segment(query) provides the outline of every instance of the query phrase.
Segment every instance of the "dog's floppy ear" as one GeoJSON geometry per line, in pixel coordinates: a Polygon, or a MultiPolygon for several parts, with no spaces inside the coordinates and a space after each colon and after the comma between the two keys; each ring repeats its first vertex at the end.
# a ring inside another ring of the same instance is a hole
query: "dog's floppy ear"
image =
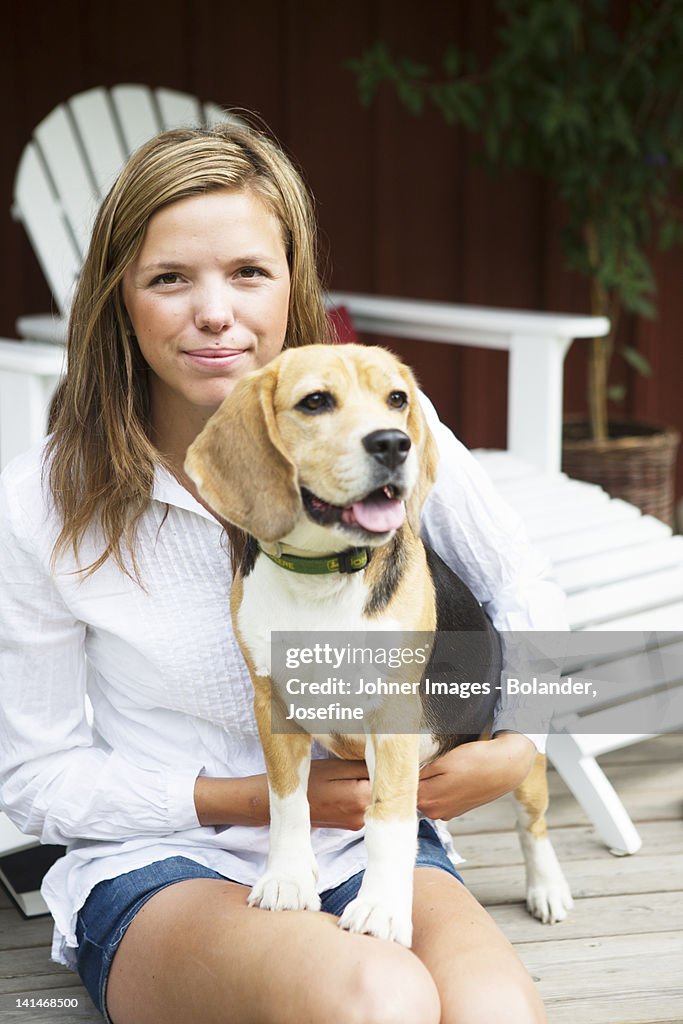
{"type": "Polygon", "coordinates": [[[240,380],[232,393],[223,403],[188,449],[184,469],[196,484],[201,495],[220,516],[250,533],[259,540],[270,542],[280,540],[294,528],[302,507],[295,467],[287,455],[277,427],[274,411],[274,398],[278,376],[276,367],[267,367],[240,380]]]}
{"type": "Polygon", "coordinates": [[[438,449],[419,402],[415,378],[408,368],[402,365],[401,372],[408,387],[409,400],[408,431],[418,455],[419,465],[419,474],[417,482],[406,504],[406,511],[408,522],[415,535],[419,537],[421,512],[428,495],[436,480],[438,467],[438,449]]]}

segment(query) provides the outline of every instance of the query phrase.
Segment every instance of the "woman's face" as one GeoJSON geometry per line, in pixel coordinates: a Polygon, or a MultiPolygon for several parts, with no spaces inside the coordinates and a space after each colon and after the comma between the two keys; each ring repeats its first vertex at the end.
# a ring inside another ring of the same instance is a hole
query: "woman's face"
{"type": "Polygon", "coordinates": [[[287,325],[290,277],[281,224],[260,199],[250,191],[222,190],[180,200],[160,210],[150,219],[139,255],[123,275],[123,300],[141,351],[148,365],[153,424],[179,418],[198,425],[216,409],[243,375],[266,364],[282,349],[287,325]]]}

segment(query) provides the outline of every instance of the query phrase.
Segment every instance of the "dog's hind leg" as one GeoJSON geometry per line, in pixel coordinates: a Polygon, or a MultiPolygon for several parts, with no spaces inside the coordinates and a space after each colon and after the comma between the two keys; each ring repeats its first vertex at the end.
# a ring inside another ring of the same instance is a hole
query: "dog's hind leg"
{"type": "Polygon", "coordinates": [[[272,910],[305,909],[320,910],[320,899],[316,889],[317,869],[310,838],[310,811],[307,793],[311,751],[311,736],[305,732],[277,733],[284,724],[284,718],[276,700],[271,705],[270,681],[260,678],[255,684],[255,711],[266,763],[270,800],[270,845],[266,872],[254,886],[248,898],[250,905],[272,910]]]}
{"type": "Polygon", "coordinates": [[[525,863],[527,892],[526,902],[529,912],[544,923],[555,923],[564,919],[573,905],[570,889],[549,838],[545,816],[549,802],[545,755],[538,754],[527,778],[514,792],[514,796],[517,815],[517,827],[525,863]]]}
{"type": "Polygon", "coordinates": [[[369,735],[366,746],[366,759],[372,783],[371,803],[365,814],[365,841],[368,857],[368,863],[358,896],[347,906],[340,920],[341,928],[396,941],[409,947],[412,940],[412,899],[417,840],[417,824],[416,805],[418,779],[419,735],[369,735]]]}

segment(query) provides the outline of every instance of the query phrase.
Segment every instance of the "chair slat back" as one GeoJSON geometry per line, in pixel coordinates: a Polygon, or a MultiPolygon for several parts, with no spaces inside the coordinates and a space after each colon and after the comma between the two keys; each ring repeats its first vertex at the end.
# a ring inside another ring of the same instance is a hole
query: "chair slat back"
{"type": "Polygon", "coordinates": [[[130,154],[146,141],[162,130],[163,125],[151,90],[137,85],[120,85],[111,89],[111,97],[122,132],[125,151],[130,154]]]}
{"type": "Polygon", "coordinates": [[[156,91],[157,100],[163,128],[168,129],[190,124],[204,124],[204,118],[199,100],[194,96],[167,89],[161,88],[156,91]]]}
{"type": "Polygon", "coordinates": [[[82,260],[78,244],[63,213],[63,208],[37,144],[31,141],[24,150],[19,164],[14,194],[15,204],[14,209],[20,212],[20,217],[60,311],[65,312],[70,304],[74,283],[81,269],[82,260]]]}
{"type": "Polygon", "coordinates": [[[101,200],[107,194],[118,171],[128,156],[108,92],[102,88],[97,88],[73,97],[67,104],[78,131],[84,156],[88,164],[97,189],[97,200],[101,200]]]}
{"type": "Polygon", "coordinates": [[[92,219],[96,205],[96,186],[89,163],[84,158],[82,143],[76,126],[67,108],[62,106],[56,109],[51,117],[43,121],[34,132],[34,140],[47,171],[51,177],[68,227],[76,243],[80,257],[84,256],[88,243],[92,219]]]}
{"type": "Polygon", "coordinates": [[[21,158],[15,180],[13,214],[24,226],[61,314],[67,315],[72,300],[74,287],[88,244],[96,211],[126,160],[138,147],[161,130],[183,126],[206,126],[226,121],[240,122],[213,103],[202,105],[196,97],[169,89],[151,89],[145,85],[121,84],[109,90],[99,86],[77,95],[55,109],[38,125],[21,158]]]}

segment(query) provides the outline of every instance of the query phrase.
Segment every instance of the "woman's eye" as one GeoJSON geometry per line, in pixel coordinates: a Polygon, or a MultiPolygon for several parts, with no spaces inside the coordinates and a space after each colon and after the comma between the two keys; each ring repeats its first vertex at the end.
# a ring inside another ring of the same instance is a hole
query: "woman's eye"
{"type": "Polygon", "coordinates": [[[239,274],[242,278],[248,279],[252,279],[256,278],[260,276],[264,276],[264,271],[257,267],[248,266],[240,269],[239,274]]]}
{"type": "Polygon", "coordinates": [[[328,392],[319,391],[311,393],[307,395],[297,403],[296,409],[306,413],[318,413],[330,411],[335,407],[335,401],[332,395],[328,392]]]}
{"type": "Polygon", "coordinates": [[[169,285],[177,283],[180,279],[180,275],[175,272],[168,272],[156,276],[151,283],[155,285],[159,284],[164,285],[169,285]]]}
{"type": "Polygon", "coordinates": [[[400,410],[406,407],[408,403],[408,398],[405,392],[396,390],[391,392],[388,398],[388,403],[391,408],[400,410]]]}

